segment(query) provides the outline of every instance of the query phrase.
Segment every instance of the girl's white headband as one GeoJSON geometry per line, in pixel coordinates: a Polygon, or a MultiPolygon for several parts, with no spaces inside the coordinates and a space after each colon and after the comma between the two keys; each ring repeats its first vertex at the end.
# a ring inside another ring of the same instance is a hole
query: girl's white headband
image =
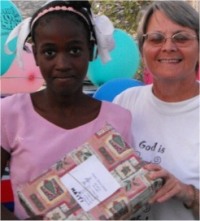
{"type": "MultiPolygon", "coordinates": [[[[20,67],[23,68],[22,52],[25,46],[26,51],[30,53],[31,49],[26,46],[25,42],[31,31],[31,29],[36,21],[41,17],[48,13],[52,12],[53,11],[69,11],[77,14],[80,16],[88,23],[87,19],[80,12],[76,10],[72,7],[62,6],[54,6],[56,7],[51,7],[39,13],[33,21],[31,27],[30,26],[31,17],[27,18],[24,20],[13,29],[10,33],[5,43],[4,48],[4,49],[7,54],[12,54],[16,52],[11,51],[8,46],[9,42],[13,40],[16,36],[17,38],[16,54],[16,58],[20,67]]],[[[91,21],[94,27],[95,32],[97,40],[97,44],[98,54],[100,57],[103,63],[105,63],[112,59],[111,58],[109,54],[109,53],[114,47],[114,41],[113,37],[114,27],[112,23],[109,19],[109,18],[104,15],[97,16],[93,14],[92,13],[91,21]]],[[[47,4],[53,1],[48,1],[45,5],[47,4]]]]}

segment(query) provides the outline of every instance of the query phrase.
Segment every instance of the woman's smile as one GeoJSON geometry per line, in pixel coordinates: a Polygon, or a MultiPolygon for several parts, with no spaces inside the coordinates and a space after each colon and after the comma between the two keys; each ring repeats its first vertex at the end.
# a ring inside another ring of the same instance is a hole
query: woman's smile
{"type": "Polygon", "coordinates": [[[182,60],[183,59],[176,59],[174,58],[170,59],[162,58],[157,60],[161,63],[174,64],[180,63],[182,60]]]}

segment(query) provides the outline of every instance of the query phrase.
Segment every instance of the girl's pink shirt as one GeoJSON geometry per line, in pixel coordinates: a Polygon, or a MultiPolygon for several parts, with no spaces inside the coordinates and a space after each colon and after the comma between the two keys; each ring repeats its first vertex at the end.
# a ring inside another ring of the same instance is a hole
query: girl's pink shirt
{"type": "Polygon", "coordinates": [[[110,123],[122,136],[130,145],[132,145],[131,124],[131,116],[130,112],[115,104],[107,102],[102,102],[101,110],[97,118],[90,122],[76,128],[67,130],[57,126],[48,121],[37,113],[34,109],[31,101],[30,94],[21,94],[21,93],[6,97],[1,100],[1,122],[2,126],[1,131],[1,144],[3,148],[11,154],[10,169],[10,177],[12,184],[14,194],[15,206],[15,215],[22,220],[28,217],[25,211],[20,204],[16,191],[19,186],[33,179],[49,168],[56,162],[61,159],[64,155],[85,142],[89,138],[97,131],[103,127],[106,123],[110,123]]]}

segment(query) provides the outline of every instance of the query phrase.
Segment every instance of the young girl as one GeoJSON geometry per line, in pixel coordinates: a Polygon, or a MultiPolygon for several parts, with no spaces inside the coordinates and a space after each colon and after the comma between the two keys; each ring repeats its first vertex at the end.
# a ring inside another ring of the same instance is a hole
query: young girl
{"type": "MultiPolygon", "coordinates": [[[[97,40],[104,37],[102,32],[100,37],[96,27],[95,20],[90,10],[90,4],[86,1],[51,1],[46,4],[34,14],[31,20],[27,19],[29,23],[27,27],[26,22],[22,23],[19,29],[19,35],[18,46],[26,49],[26,45],[21,45],[21,39],[30,39],[23,33],[28,33],[28,37],[32,39],[32,48],[37,66],[39,67],[46,82],[46,89],[30,94],[16,94],[2,99],[1,116],[2,127],[1,167],[3,172],[5,168],[7,161],[10,160],[10,174],[14,195],[15,206],[14,215],[2,208],[2,219],[28,219],[27,214],[19,202],[16,191],[18,186],[34,179],[51,166],[63,156],[86,141],[92,135],[107,123],[109,123],[123,136],[127,143],[131,144],[131,116],[129,112],[115,104],[99,101],[83,93],[83,81],[87,72],[89,61],[93,59],[94,47],[96,45],[102,59],[107,60],[108,56],[107,52],[101,53],[101,41],[97,40]]],[[[109,20],[104,17],[104,21],[110,22],[109,20]]],[[[17,55],[20,60],[20,52],[17,55]]]]}

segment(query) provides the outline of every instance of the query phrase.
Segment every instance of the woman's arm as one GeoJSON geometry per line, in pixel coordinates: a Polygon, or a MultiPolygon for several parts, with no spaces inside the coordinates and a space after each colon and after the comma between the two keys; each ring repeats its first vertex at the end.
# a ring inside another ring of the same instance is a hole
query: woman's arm
{"type": "Polygon", "coordinates": [[[170,198],[175,197],[181,201],[186,208],[187,209],[191,209],[195,217],[199,219],[200,215],[199,214],[199,190],[192,185],[185,184],[183,183],[172,174],[170,173],[159,165],[155,164],[148,164],[144,166],[147,169],[151,172],[149,176],[152,179],[163,178],[165,181],[164,185],[158,191],[150,200],[149,203],[153,203],[157,202],[160,203],[170,199],[170,198]]]}

